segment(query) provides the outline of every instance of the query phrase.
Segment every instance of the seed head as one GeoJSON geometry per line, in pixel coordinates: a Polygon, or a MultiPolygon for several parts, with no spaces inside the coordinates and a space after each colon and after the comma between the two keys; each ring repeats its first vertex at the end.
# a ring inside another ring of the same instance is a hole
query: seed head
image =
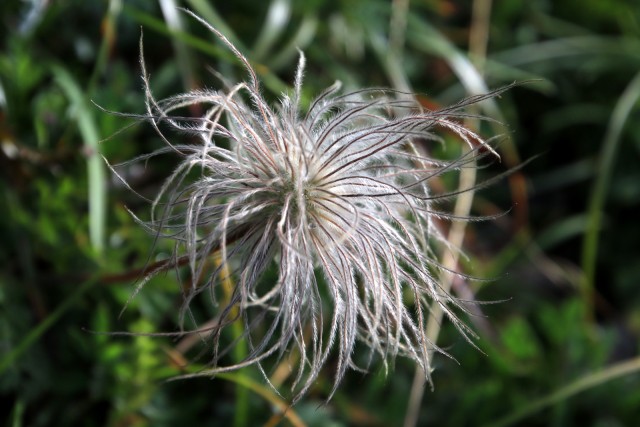
{"type": "MultiPolygon", "coordinates": [[[[414,360],[429,376],[432,352],[441,350],[424,334],[429,307],[436,302],[467,339],[474,333],[456,317],[461,303],[440,288],[437,277],[440,268],[432,248],[446,243],[439,232],[438,221],[453,217],[442,208],[443,202],[456,197],[457,193],[437,194],[429,188],[440,175],[472,165],[477,158],[494,153],[490,146],[460,123],[465,107],[484,98],[477,97],[439,111],[425,111],[405,94],[377,88],[342,94],[338,82],[324,91],[303,111],[300,103],[305,59],[301,52],[292,93],[284,95],[278,105],[272,108],[261,95],[259,77],[246,59],[221,33],[194,15],[225,43],[245,67],[249,81],[226,86],[224,90],[199,90],[157,101],[151,92],[141,51],[141,61],[147,101],[147,117],[167,146],[140,159],[171,152],[182,160],[166,180],[152,204],[151,220],[143,224],[158,236],[174,240],[176,257],[187,257],[191,277],[184,288],[183,319],[193,315],[189,305],[198,294],[208,293],[219,307],[217,324],[205,338],[213,349],[213,367],[202,374],[209,375],[257,363],[263,371],[265,358],[278,360],[291,351],[299,357],[292,389],[297,399],[308,390],[331,356],[336,358],[334,390],[349,368],[359,369],[353,352],[359,341],[386,363],[399,355],[414,360]],[[219,347],[222,328],[241,318],[249,351],[245,361],[225,367],[218,363],[225,351],[219,347]],[[444,143],[433,133],[439,130],[451,131],[472,149],[456,161],[438,160],[429,155],[431,145],[444,143]],[[222,300],[220,289],[226,267],[230,270],[234,285],[231,295],[222,300]],[[162,128],[167,127],[196,137],[187,142],[173,143],[162,128]],[[205,113],[196,119],[177,116],[177,110],[196,105],[205,113]],[[212,267],[213,254],[221,261],[212,267]],[[278,276],[264,274],[275,269],[278,276]]],[[[153,272],[139,284],[139,289],[153,276],[153,272]]]]}

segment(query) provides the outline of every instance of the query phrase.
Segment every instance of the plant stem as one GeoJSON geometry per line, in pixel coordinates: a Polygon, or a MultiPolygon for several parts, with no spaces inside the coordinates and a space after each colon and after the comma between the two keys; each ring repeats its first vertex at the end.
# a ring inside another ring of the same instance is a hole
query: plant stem
{"type": "Polygon", "coordinates": [[[546,396],[535,400],[524,407],[517,410],[503,418],[489,425],[491,427],[504,427],[515,423],[545,408],[567,399],[581,392],[595,387],[612,380],[635,372],[640,371],[640,357],[635,358],[624,362],[619,363],[608,368],[591,374],[581,378],[566,386],[561,388],[546,396]]]}
{"type": "MultiPolygon", "coordinates": [[[[477,68],[479,74],[483,66],[485,54],[488,41],[488,30],[492,1],[488,0],[475,0],[473,6],[473,16],[470,34],[470,54],[479,62],[477,68]]],[[[467,217],[470,211],[474,196],[473,188],[476,181],[476,172],[475,163],[461,170],[458,186],[458,190],[463,192],[458,196],[454,209],[454,215],[458,217],[467,217]]],[[[423,369],[418,366],[414,376],[407,412],[404,423],[404,427],[413,427],[417,424],[427,376],[423,369]]],[[[441,266],[440,285],[443,293],[449,293],[454,279],[460,253],[445,247],[441,256],[441,266]]],[[[427,322],[426,329],[427,340],[436,346],[443,320],[443,312],[438,302],[433,302],[431,310],[431,314],[427,322]]],[[[457,221],[452,223],[447,239],[449,243],[448,247],[458,248],[462,247],[467,223],[463,221],[457,221]]],[[[463,145],[463,155],[470,149],[465,145],[463,145]]],[[[469,120],[467,126],[472,127],[476,125],[469,120]]]]}
{"type": "Polygon", "coordinates": [[[32,345],[66,313],[82,295],[86,292],[96,283],[95,278],[84,283],[77,288],[46,318],[29,332],[19,344],[5,355],[0,361],[0,375],[9,368],[17,358],[21,355],[32,345]]]}
{"type": "MultiPolygon", "coordinates": [[[[236,393],[236,404],[234,418],[234,427],[243,427],[248,425],[249,405],[249,396],[248,389],[243,385],[237,382],[236,393]]],[[[231,303],[235,285],[232,279],[227,263],[221,259],[220,254],[216,253],[214,256],[214,261],[217,267],[221,267],[220,272],[220,278],[227,303],[231,303]]],[[[240,318],[231,325],[233,338],[236,344],[233,350],[233,356],[236,363],[242,362],[245,358],[247,354],[247,346],[243,336],[243,328],[240,318]]],[[[229,318],[235,318],[239,316],[239,309],[236,304],[229,314],[229,318]]]]}
{"type": "Polygon", "coordinates": [[[587,224],[582,250],[582,267],[584,274],[582,282],[582,291],[584,300],[587,306],[587,314],[592,318],[593,314],[595,279],[599,235],[605,198],[613,170],[613,166],[620,141],[620,137],[625,124],[640,95],[640,73],[638,73],[627,86],[615,107],[611,117],[603,144],[596,176],[589,204],[587,224]]]}

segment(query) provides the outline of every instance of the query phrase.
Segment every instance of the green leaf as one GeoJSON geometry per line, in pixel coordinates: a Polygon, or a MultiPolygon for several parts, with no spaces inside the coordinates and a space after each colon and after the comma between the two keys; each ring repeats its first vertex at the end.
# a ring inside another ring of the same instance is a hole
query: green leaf
{"type": "Polygon", "coordinates": [[[71,114],[77,122],[81,134],[83,139],[87,158],[90,239],[94,250],[99,254],[104,249],[106,213],[106,181],[104,163],[98,154],[98,144],[100,137],[93,115],[94,108],[88,102],[82,90],[71,74],[65,69],[57,65],[52,67],[52,72],[56,80],[67,96],[72,106],[71,114]]]}

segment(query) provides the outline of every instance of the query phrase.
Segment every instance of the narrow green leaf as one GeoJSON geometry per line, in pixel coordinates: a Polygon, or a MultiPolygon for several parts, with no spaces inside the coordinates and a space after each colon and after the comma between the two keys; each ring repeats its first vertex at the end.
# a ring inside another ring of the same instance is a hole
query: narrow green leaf
{"type": "Polygon", "coordinates": [[[581,392],[603,384],[614,379],[640,371],[640,357],[611,366],[608,368],[592,374],[583,377],[566,386],[561,388],[550,394],[536,400],[493,423],[488,425],[490,427],[503,427],[512,425],[541,410],[556,404],[569,398],[581,392]]]}
{"type": "Polygon", "coordinates": [[[262,60],[272,53],[272,48],[274,44],[284,31],[289,19],[291,12],[291,0],[272,0],[269,9],[268,13],[258,36],[252,53],[254,58],[258,60],[262,60]]]}
{"type": "MultiPolygon", "coordinates": [[[[176,54],[178,66],[183,82],[184,88],[188,91],[196,88],[196,77],[193,68],[193,58],[186,44],[178,38],[172,38],[173,47],[176,54]]],[[[182,12],[178,8],[176,0],[159,0],[163,15],[167,25],[170,30],[175,32],[180,31],[185,31],[181,17],[182,12]]]]}
{"type": "MultiPolygon", "coordinates": [[[[218,46],[210,42],[191,35],[182,31],[173,30],[167,27],[166,23],[148,14],[127,5],[125,5],[123,9],[126,14],[134,19],[138,22],[150,28],[159,33],[169,36],[173,39],[179,40],[187,45],[212,57],[224,59],[231,62],[235,61],[233,54],[218,46]]],[[[253,63],[252,65],[266,87],[272,92],[276,94],[280,94],[290,90],[290,86],[285,83],[268,68],[264,65],[259,63],[253,63]]],[[[218,30],[224,33],[226,37],[236,45],[241,52],[247,52],[247,49],[242,49],[242,45],[234,42],[235,38],[223,29],[227,26],[223,27],[213,24],[218,30]]]]}
{"type": "Polygon", "coordinates": [[[587,224],[582,251],[582,268],[584,273],[583,288],[584,296],[590,307],[593,303],[593,294],[597,257],[599,233],[603,214],[603,209],[608,186],[610,181],[616,154],[621,140],[620,136],[629,116],[640,97],[640,73],[637,73],[624,91],[615,107],[611,117],[602,147],[598,169],[589,204],[587,224]]]}
{"type": "Polygon", "coordinates": [[[89,105],[83,91],[68,71],[60,66],[56,65],[52,67],[52,72],[56,81],[66,94],[72,106],[72,116],[77,122],[84,144],[87,158],[89,213],[89,233],[92,246],[97,253],[101,253],[104,247],[106,214],[106,186],[104,164],[98,153],[99,132],[93,116],[93,107],[89,105]]]}
{"type": "Polygon", "coordinates": [[[49,329],[55,324],[66,311],[70,309],[79,298],[81,296],[95,284],[95,280],[90,280],[81,285],[70,295],[46,318],[29,332],[19,344],[4,355],[0,360],[0,375],[11,366],[17,358],[21,355],[32,345],[49,329]]]}

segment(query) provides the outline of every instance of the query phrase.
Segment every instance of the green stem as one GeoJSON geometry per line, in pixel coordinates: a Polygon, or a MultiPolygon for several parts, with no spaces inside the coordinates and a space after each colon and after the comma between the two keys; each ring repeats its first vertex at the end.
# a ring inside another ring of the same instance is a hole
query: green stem
{"type": "MultiPolygon", "coordinates": [[[[236,388],[236,411],[234,415],[234,427],[244,427],[248,425],[249,405],[249,395],[247,386],[243,384],[237,383],[244,386],[236,388]]],[[[232,326],[232,330],[233,338],[238,340],[233,352],[236,363],[243,361],[247,355],[247,345],[245,340],[243,337],[243,327],[241,321],[236,321],[232,326]]]]}
{"type": "Polygon", "coordinates": [[[489,425],[489,427],[502,427],[512,425],[521,420],[545,408],[553,405],[569,398],[574,395],[612,380],[635,372],[640,370],[640,357],[638,357],[612,366],[608,368],[586,376],[542,398],[535,400],[524,407],[489,425]]]}
{"type": "MultiPolygon", "coordinates": [[[[233,61],[233,55],[222,48],[215,45],[210,42],[181,31],[174,30],[168,27],[166,23],[129,5],[123,5],[123,12],[138,22],[158,33],[163,34],[176,39],[197,50],[211,57],[233,61]]],[[[281,93],[289,91],[291,88],[267,67],[260,63],[252,63],[264,86],[274,93],[281,93]]],[[[229,36],[221,27],[213,24],[226,35],[229,36]]],[[[238,43],[234,43],[241,51],[245,51],[238,43]]],[[[232,42],[234,37],[229,37],[232,42]]]]}
{"type": "MultiPolygon", "coordinates": [[[[236,389],[236,405],[234,417],[234,427],[244,427],[248,425],[249,405],[249,394],[247,388],[239,383],[236,389]]],[[[237,320],[231,326],[232,338],[236,343],[233,351],[233,355],[235,363],[243,362],[247,355],[247,344],[243,336],[243,326],[241,321],[237,320]]],[[[221,267],[220,275],[223,288],[227,301],[231,302],[235,287],[235,285],[230,275],[231,274],[226,263],[219,256],[215,256],[215,261],[216,265],[221,267]]],[[[239,316],[239,309],[236,305],[230,314],[232,317],[239,316]]]]}
{"type": "MultiPolygon", "coordinates": [[[[451,45],[445,38],[441,37],[443,49],[443,55],[448,61],[453,70],[468,70],[459,74],[460,79],[471,93],[478,93],[487,92],[482,73],[483,58],[480,62],[480,67],[476,67],[470,60],[451,45]],[[472,89],[471,80],[476,87],[472,89]]],[[[457,271],[460,253],[449,248],[462,248],[467,223],[463,221],[452,222],[447,238],[449,245],[443,249],[440,259],[440,263],[444,268],[440,275],[440,287],[443,292],[449,294],[454,278],[453,271],[457,271]]],[[[488,29],[492,4],[492,0],[475,0],[470,36],[480,38],[472,42],[470,46],[477,51],[470,51],[470,55],[478,61],[486,55],[486,45],[488,41],[488,29]]],[[[457,198],[454,208],[454,215],[458,217],[464,217],[468,216],[472,206],[475,193],[473,189],[476,182],[477,174],[475,162],[460,171],[458,187],[458,191],[463,191],[457,198]]],[[[409,397],[409,402],[404,421],[404,427],[413,427],[417,425],[426,378],[431,373],[417,367],[409,397]]],[[[426,326],[426,336],[429,343],[437,344],[444,316],[441,306],[434,300],[426,326]]],[[[477,128],[477,122],[470,118],[465,124],[468,129],[477,128]]],[[[493,110],[493,116],[499,116],[499,111],[496,106],[493,110]]],[[[469,148],[463,143],[463,156],[469,148]]],[[[474,105],[470,112],[473,116],[473,109],[478,108],[474,105]]],[[[430,364],[433,352],[428,360],[430,364]]]]}
{"type": "Polygon", "coordinates": [[[82,295],[92,287],[96,282],[95,278],[84,283],[79,287],[70,295],[46,318],[29,332],[19,344],[5,355],[0,361],[0,375],[13,365],[14,361],[28,349],[70,309],[82,295]]]}
{"type": "Polygon", "coordinates": [[[73,107],[74,118],[80,131],[87,153],[88,198],[89,212],[89,233],[92,246],[96,253],[100,254],[104,247],[105,236],[107,192],[104,163],[98,155],[99,149],[98,145],[100,138],[98,126],[93,115],[93,108],[88,105],[86,94],[70,73],[62,66],[55,64],[52,68],[52,73],[56,81],[68,97],[70,103],[73,107]]]}
{"type": "Polygon", "coordinates": [[[637,73],[621,96],[612,114],[603,144],[599,165],[588,209],[588,217],[582,251],[582,267],[584,274],[582,285],[583,296],[587,305],[588,313],[593,313],[593,301],[595,282],[595,276],[599,234],[605,198],[613,170],[614,160],[618,149],[623,128],[630,114],[640,95],[640,73],[637,73]]]}
{"type": "Polygon", "coordinates": [[[104,33],[94,68],[84,91],[69,71],[61,64],[55,64],[52,68],[52,74],[67,96],[73,108],[74,118],[79,129],[87,151],[87,158],[89,221],[89,233],[92,246],[96,253],[100,254],[104,248],[106,220],[107,189],[103,160],[98,156],[100,136],[99,127],[93,116],[94,107],[88,104],[97,86],[100,76],[103,75],[108,63],[110,48],[114,42],[117,17],[121,8],[121,0],[111,0],[103,22],[104,33]]]}
{"type": "Polygon", "coordinates": [[[252,391],[268,401],[282,412],[282,417],[288,419],[294,427],[305,427],[305,423],[294,411],[290,406],[269,389],[259,384],[252,379],[243,375],[228,373],[221,373],[216,375],[216,377],[233,382],[246,391],[252,391]]]}

